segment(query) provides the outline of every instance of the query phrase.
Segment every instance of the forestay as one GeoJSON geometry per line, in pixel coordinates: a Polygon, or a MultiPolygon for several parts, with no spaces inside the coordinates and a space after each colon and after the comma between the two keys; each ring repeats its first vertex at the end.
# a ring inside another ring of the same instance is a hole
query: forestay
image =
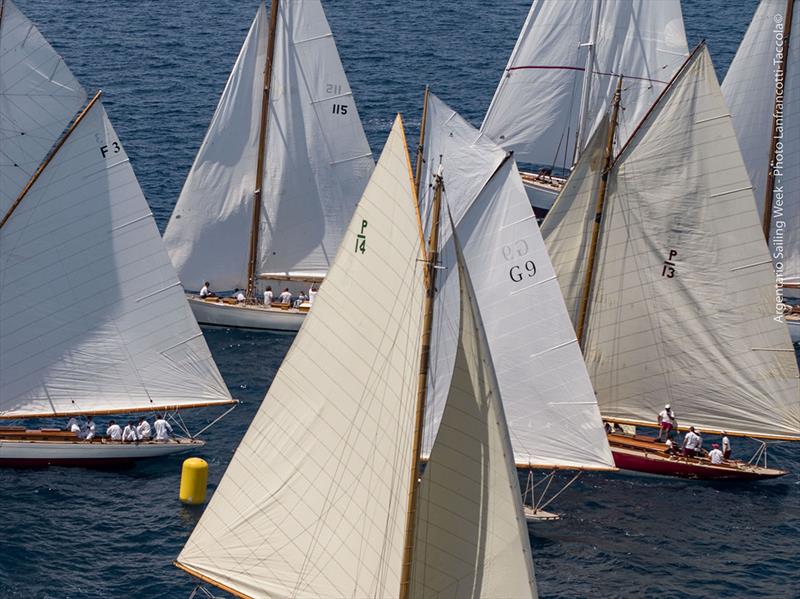
{"type": "MultiPolygon", "coordinates": [[[[482,125],[482,130],[506,149],[514,151],[516,160],[527,163],[570,167],[573,160],[590,31],[592,10],[588,0],[534,0],[529,13],[482,125]]],[[[599,29],[595,45],[595,62],[591,80],[591,94],[587,107],[587,128],[581,147],[585,144],[609,107],[613,96],[617,74],[626,76],[625,113],[619,129],[622,139],[627,138],[688,55],[688,51],[679,0],[605,0],[600,3],[599,29]]]]}
{"type": "MultiPolygon", "coordinates": [[[[597,469],[614,468],[594,394],[558,284],[514,161],[492,142],[434,96],[430,94],[427,115],[424,181],[431,181],[431,172],[442,168],[445,199],[453,215],[472,277],[497,375],[516,461],[520,465],[597,469]]],[[[458,339],[458,277],[449,222],[442,225],[442,269],[438,271],[438,292],[435,307],[425,446],[429,451],[450,386],[458,339]]]]}
{"type": "Polygon", "coordinates": [[[423,290],[423,264],[417,212],[402,124],[398,117],[316,301],[204,514],[177,560],[180,567],[248,597],[396,597],[399,589],[412,456],[412,442],[420,348],[423,290]]]}
{"type": "Polygon", "coordinates": [[[455,366],[442,421],[419,487],[412,568],[411,597],[419,599],[477,597],[482,599],[533,598],[537,596],[527,527],[522,510],[520,489],[498,384],[475,296],[462,256],[458,251],[458,268],[460,284],[460,323],[455,366]]]}
{"type": "Polygon", "coordinates": [[[129,160],[100,103],[96,101],[81,120],[0,231],[0,417],[12,417],[138,410],[231,402],[231,398],[187,304],[129,160]]]}
{"type": "Polygon", "coordinates": [[[786,0],[762,0],[723,82],[722,90],[731,113],[736,134],[758,207],[758,215],[763,215],[771,143],[780,142],[782,151],[778,177],[774,183],[781,188],[781,197],[775,194],[770,242],[776,268],[781,262],[783,276],[800,280],[800,202],[798,194],[800,185],[800,65],[800,1],[794,4],[792,40],[785,61],[784,85],[778,134],[779,139],[771,139],[775,97],[775,82],[778,66],[775,62],[777,58],[776,36],[784,31],[786,0]],[[776,20],[779,16],[784,18],[779,27],[776,20]]]}
{"type": "MultiPolygon", "coordinates": [[[[729,115],[707,51],[704,46],[690,59],[611,169],[590,302],[585,349],[586,360],[604,418],[651,424],[665,403],[673,405],[681,424],[738,434],[800,438],[800,378],[786,327],[774,319],[774,277],[749,182],[729,115]]],[[[564,247],[579,236],[574,227],[550,227],[549,216],[544,227],[550,249],[564,247]]],[[[566,187],[556,206],[574,206],[576,221],[585,213],[581,186],[566,187]]],[[[571,264],[556,264],[566,270],[561,284],[569,285],[571,264]]]]}
{"type": "Polygon", "coordinates": [[[42,162],[53,145],[86,101],[86,93],[59,56],[27,17],[19,11],[12,0],[0,0],[0,219],[4,215],[42,162]]]}

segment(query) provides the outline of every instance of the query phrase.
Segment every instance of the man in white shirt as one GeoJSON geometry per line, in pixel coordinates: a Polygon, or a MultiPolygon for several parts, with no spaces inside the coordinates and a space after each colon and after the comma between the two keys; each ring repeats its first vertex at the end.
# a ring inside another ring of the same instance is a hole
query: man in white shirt
{"type": "Polygon", "coordinates": [[[122,442],[138,442],[138,436],[135,424],[133,421],[129,421],[129,423],[125,427],[122,434],[122,442]]]}
{"type": "Polygon", "coordinates": [[[311,285],[313,286],[309,289],[308,296],[308,300],[311,305],[313,305],[314,301],[315,298],[318,292],[316,285],[311,285]]]}
{"type": "Polygon", "coordinates": [[[658,414],[659,432],[657,441],[661,442],[662,436],[665,438],[670,438],[673,428],[675,427],[676,421],[674,413],[671,408],[670,404],[666,404],[664,409],[658,414]]]}
{"type": "Polygon", "coordinates": [[[238,303],[244,303],[246,298],[245,297],[243,290],[239,290],[238,288],[234,290],[234,296],[236,299],[238,303]]]}
{"type": "Polygon", "coordinates": [[[712,464],[722,464],[724,460],[723,453],[719,448],[719,444],[713,442],[712,446],[712,450],[709,452],[708,456],[712,464]]]}
{"type": "Polygon", "coordinates": [[[137,435],[139,440],[145,441],[151,439],[151,427],[145,418],[140,418],[139,422],[137,426],[137,435]]]}
{"type": "Polygon", "coordinates": [[[722,430],[722,453],[725,460],[730,459],[731,455],[731,445],[728,437],[726,432],[722,430]]]}
{"type": "Polygon", "coordinates": [[[120,426],[113,420],[111,420],[106,430],[106,435],[110,441],[122,441],[122,430],[120,426]]]}
{"type": "Polygon", "coordinates": [[[272,304],[273,300],[273,292],[271,286],[268,286],[264,292],[264,305],[268,307],[272,304]]]}
{"type": "Polygon", "coordinates": [[[93,416],[89,416],[82,432],[82,436],[85,440],[89,440],[93,439],[96,433],[96,426],[93,420],[93,416]]]}
{"type": "Polygon", "coordinates": [[[207,281],[205,281],[203,286],[200,291],[200,297],[204,299],[208,297],[213,297],[214,293],[210,291],[210,283],[207,281]]]}
{"type": "Polygon", "coordinates": [[[285,304],[290,304],[291,302],[292,294],[290,293],[288,288],[284,288],[284,289],[280,295],[279,298],[280,303],[285,304]]]}
{"type": "Polygon", "coordinates": [[[172,433],[172,429],[171,425],[167,422],[165,418],[160,415],[157,415],[153,425],[155,430],[155,441],[168,441],[171,433],[172,433]]]}
{"type": "Polygon", "coordinates": [[[682,446],[684,456],[695,456],[702,442],[701,437],[695,432],[695,428],[692,426],[684,438],[682,446]]]}

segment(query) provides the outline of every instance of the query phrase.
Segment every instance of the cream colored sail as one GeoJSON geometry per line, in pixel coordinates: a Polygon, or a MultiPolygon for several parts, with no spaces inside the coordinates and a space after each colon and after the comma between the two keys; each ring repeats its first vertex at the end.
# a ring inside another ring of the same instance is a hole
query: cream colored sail
{"type": "Polygon", "coordinates": [[[205,404],[229,403],[231,399],[180,288],[180,284],[162,244],[156,225],[124,150],[100,102],[94,102],[0,230],[0,418],[134,411],[205,404]]]}
{"type": "Polygon", "coordinates": [[[64,62],[25,15],[21,13],[12,0],[0,0],[0,219],[4,215],[37,169],[53,145],[85,103],[87,95],[64,62]]]}
{"type": "MultiPolygon", "coordinates": [[[[589,308],[585,355],[603,417],[634,423],[652,423],[665,402],[673,405],[681,425],[695,425],[710,431],[726,430],[733,434],[800,439],[800,377],[785,325],[774,319],[774,277],[751,188],[728,113],[707,50],[703,47],[692,56],[611,169],[589,308]]],[[[585,237],[573,228],[546,225],[548,247],[552,250],[582,244],[585,237]]],[[[579,197],[564,197],[556,203],[576,206],[576,222],[585,211],[585,203],[579,197]]],[[[565,264],[562,285],[568,285],[574,266],[565,264]]],[[[579,192],[580,186],[564,189],[579,192]]]]}
{"type": "Polygon", "coordinates": [[[445,408],[435,441],[420,484],[417,509],[412,572],[411,597],[420,599],[478,597],[482,599],[533,598],[537,596],[528,532],[522,509],[518,478],[499,388],[475,293],[460,248],[456,247],[460,287],[460,324],[455,365],[445,408]]]}
{"type": "Polygon", "coordinates": [[[408,492],[422,319],[423,267],[418,218],[402,124],[398,117],[316,301],[204,514],[178,558],[178,566],[247,597],[396,597],[399,589],[408,492]]]}

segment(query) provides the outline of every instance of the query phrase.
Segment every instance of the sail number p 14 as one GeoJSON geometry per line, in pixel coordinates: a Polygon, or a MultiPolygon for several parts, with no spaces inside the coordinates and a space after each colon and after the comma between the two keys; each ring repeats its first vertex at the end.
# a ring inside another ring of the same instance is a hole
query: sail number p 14
{"type": "Polygon", "coordinates": [[[364,232],[368,225],[368,221],[366,219],[362,219],[361,227],[360,232],[356,237],[355,248],[355,253],[361,252],[362,254],[365,253],[366,236],[364,232]]]}

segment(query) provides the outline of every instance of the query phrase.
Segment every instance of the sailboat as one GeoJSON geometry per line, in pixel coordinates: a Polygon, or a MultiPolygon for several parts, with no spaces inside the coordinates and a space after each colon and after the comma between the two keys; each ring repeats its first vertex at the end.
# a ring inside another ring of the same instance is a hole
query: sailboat
{"type": "MultiPolygon", "coordinates": [[[[774,440],[800,441],[800,375],[786,327],[774,319],[774,273],[755,205],[752,188],[738,147],[730,116],[705,45],[696,48],[628,141],[615,152],[615,125],[624,83],[619,82],[610,121],[597,131],[541,227],[581,344],[603,418],[614,423],[651,427],[665,403],[673,407],[683,431],[692,425],[700,432],[774,440]]],[[[669,455],[664,444],[646,436],[609,436],[617,467],[636,471],[699,478],[766,478],[786,474],[781,470],[738,460],[714,466],[705,458],[686,458],[669,455]]]]}
{"type": "MultiPolygon", "coordinates": [[[[11,0],[0,0],[0,129],[4,133],[0,165],[0,419],[20,420],[87,415],[163,411],[193,407],[226,405],[233,402],[185,300],[153,219],[124,149],[105,112],[98,92],[87,102],[86,93],[59,56],[11,0]]],[[[167,455],[202,446],[202,440],[188,438],[161,442],[119,443],[98,437],[85,442],[69,431],[0,426],[0,465],[100,464],[167,455]]]]}
{"type": "Polygon", "coordinates": [[[251,26],[165,232],[164,241],[185,289],[198,291],[207,280],[216,290],[242,289],[247,301],[212,296],[204,299],[192,292],[187,297],[200,324],[286,331],[298,331],[310,304],[295,308],[287,303],[264,305],[260,294],[267,286],[274,287],[275,302],[283,286],[299,291],[322,281],[356,204],[375,164],[320,0],[273,0],[268,18],[263,3],[251,26]]]}
{"type": "MultiPolygon", "coordinates": [[[[507,416],[516,466],[527,471],[574,471],[570,484],[583,472],[615,470],[593,388],[550,259],[512,156],[471,125],[433,94],[426,91],[417,167],[423,220],[429,230],[438,174],[445,173],[444,193],[463,246],[464,257],[470,270],[507,416]]],[[[447,399],[457,352],[459,285],[453,231],[446,220],[441,232],[436,307],[432,332],[431,375],[429,381],[426,450],[431,446],[447,399]]],[[[552,518],[556,515],[543,509],[550,500],[542,493],[538,499],[531,497],[531,518],[552,518]]]]}
{"type": "MultiPolygon", "coordinates": [[[[792,39],[792,25],[800,27],[800,4],[796,5],[793,0],[762,0],[722,84],[722,90],[730,109],[737,137],[751,182],[776,271],[776,306],[780,314],[782,303],[797,303],[800,298],[800,198],[797,191],[800,186],[800,169],[797,157],[800,146],[800,130],[797,124],[800,120],[800,43],[792,39]],[[775,47],[778,34],[782,36],[782,46],[775,47]]],[[[785,316],[793,342],[800,343],[800,306],[785,316]]]]}
{"type": "Polygon", "coordinates": [[[616,78],[623,74],[626,79],[625,110],[619,124],[620,139],[625,140],[665,87],[688,54],[680,0],[534,0],[483,122],[482,130],[503,147],[514,152],[516,161],[544,167],[538,173],[522,172],[532,206],[542,215],[550,208],[565,180],[556,173],[567,173],[577,161],[590,137],[602,121],[612,100],[616,78]]]}
{"type": "MultiPolygon", "coordinates": [[[[462,257],[459,261],[461,288],[460,328],[456,366],[444,414],[424,472],[419,461],[435,279],[436,245],[431,242],[426,254],[402,122],[398,116],[319,295],[209,504],[176,561],[177,567],[238,597],[436,597],[536,598],[533,563],[503,406],[481,318],[462,257]]],[[[441,213],[441,179],[434,209],[437,221],[441,213]]]]}

